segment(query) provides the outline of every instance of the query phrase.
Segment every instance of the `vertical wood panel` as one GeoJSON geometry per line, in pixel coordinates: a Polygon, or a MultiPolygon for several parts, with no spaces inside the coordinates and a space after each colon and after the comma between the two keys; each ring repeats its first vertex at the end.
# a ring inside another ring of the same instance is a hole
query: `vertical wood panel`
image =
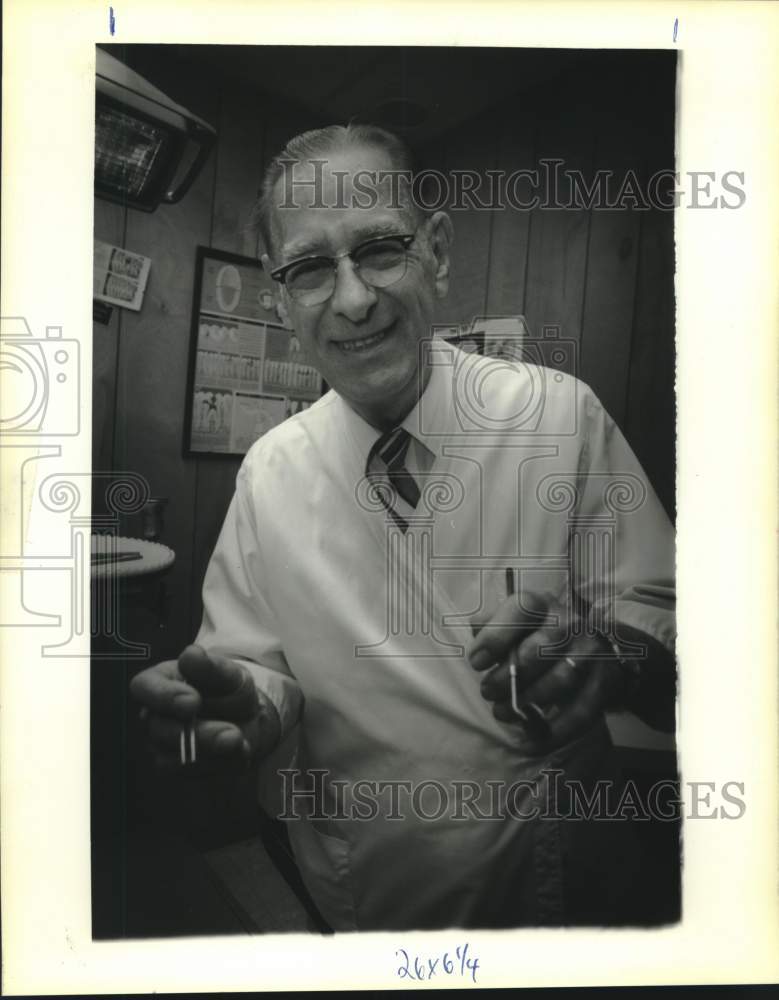
{"type": "MultiPolygon", "coordinates": [[[[643,216],[638,266],[631,360],[627,386],[626,434],[670,516],[675,515],[675,452],[676,416],[674,374],[675,370],[674,211],[653,208],[643,216]]],[[[660,113],[673,105],[675,81],[670,69],[661,86],[643,97],[642,119],[645,123],[645,142],[647,154],[647,174],[674,168],[674,144],[673,121],[660,113]]]]}
{"type": "Polygon", "coordinates": [[[674,377],[675,365],[673,267],[674,258],[673,213],[652,210],[643,221],[636,293],[636,313],[630,371],[628,378],[628,409],[626,423],[626,435],[667,511],[673,519],[675,511],[675,435],[676,407],[674,377]]]}
{"type": "MultiPolygon", "coordinates": [[[[531,212],[525,314],[532,335],[540,337],[544,326],[559,326],[561,338],[580,342],[589,222],[589,213],[580,209],[555,209],[542,204],[531,212]]],[[[588,178],[592,165],[592,107],[587,85],[578,76],[570,75],[551,92],[539,113],[540,124],[536,146],[536,159],[563,159],[562,169],[579,169],[588,178]]],[[[541,169],[541,197],[545,200],[547,194],[541,169]]],[[[561,190],[562,200],[567,200],[567,190],[564,184],[561,190]]]]}
{"type": "MultiPolygon", "coordinates": [[[[591,212],[590,231],[581,346],[581,377],[591,386],[615,421],[624,429],[626,414],[626,390],[630,358],[641,213],[638,209],[605,210],[596,206],[591,212]]],[[[595,171],[607,170],[613,173],[608,190],[613,199],[629,171],[633,171],[642,187],[644,180],[643,144],[635,114],[631,79],[623,79],[619,90],[617,79],[606,73],[596,92],[596,104],[601,110],[593,117],[596,134],[595,171]],[[612,107],[608,106],[608,97],[612,96],[612,107]]]]}
{"type": "MultiPolygon", "coordinates": [[[[181,457],[193,287],[195,246],[210,242],[215,158],[213,154],[195,184],[180,203],[159,207],[153,214],[129,211],[125,247],[153,258],[142,312],[124,315],[117,405],[116,466],[138,470],[148,478],[153,495],[168,497],[164,541],[176,551],[176,562],[168,579],[169,607],[165,641],[167,655],[176,655],[191,639],[190,596],[193,555],[195,462],[181,457]]],[[[209,82],[191,73],[186,77],[187,68],[172,59],[164,64],[165,79],[160,81],[160,67],[154,81],[196,114],[214,122],[218,103],[209,82]]]]}
{"type": "MultiPolygon", "coordinates": [[[[116,390],[116,368],[120,327],[123,310],[114,306],[108,324],[93,322],[92,367],[93,410],[92,425],[92,471],[110,471],[113,467],[113,439],[114,409],[116,390]]],[[[123,245],[126,210],[121,206],[96,198],[94,202],[94,238],[118,246],[123,245]]],[[[98,503],[103,499],[96,494],[93,502],[98,503]]]]}
{"type": "MultiPolygon", "coordinates": [[[[415,151],[421,169],[427,171],[438,171],[442,174],[446,174],[446,166],[447,144],[446,137],[440,137],[435,142],[419,146],[415,151]]],[[[434,304],[432,321],[433,326],[454,323],[465,321],[462,317],[458,317],[451,303],[451,280],[450,289],[445,299],[437,299],[434,304]]],[[[454,254],[460,250],[460,235],[455,228],[455,241],[454,254]]]]}
{"type": "MultiPolygon", "coordinates": [[[[265,106],[251,95],[237,90],[229,84],[223,88],[220,98],[218,154],[216,158],[211,246],[247,256],[255,256],[256,237],[248,232],[248,224],[257,193],[263,160],[263,141],[265,106]]],[[[191,620],[195,630],[202,616],[202,585],[208,563],[234,490],[236,476],[241,462],[239,457],[225,456],[217,458],[194,460],[196,465],[193,537],[193,555],[190,596],[191,620]]]]}
{"type": "MultiPolygon", "coordinates": [[[[463,208],[453,205],[450,212],[454,228],[454,243],[449,294],[441,307],[441,314],[446,316],[445,323],[463,323],[485,314],[490,257],[490,244],[493,212],[469,206],[467,197],[462,199],[463,208]]],[[[472,121],[449,138],[446,151],[446,170],[451,182],[451,200],[456,197],[451,171],[477,171],[483,178],[487,169],[494,169],[498,138],[495,114],[488,114],[472,121]]]]}
{"type": "MultiPolygon", "coordinates": [[[[505,209],[495,211],[492,226],[487,294],[487,313],[493,315],[513,315],[523,313],[525,306],[525,288],[530,222],[529,212],[506,203],[505,209]]],[[[529,105],[516,108],[516,99],[501,107],[500,117],[502,124],[498,140],[496,167],[507,179],[514,171],[533,168],[535,152],[534,147],[536,123],[536,113],[529,105]]],[[[516,193],[512,192],[512,198],[527,201],[527,183],[514,185],[516,193]]]]}
{"type": "Polygon", "coordinates": [[[220,92],[220,106],[217,172],[215,186],[212,247],[247,256],[255,256],[256,240],[248,225],[259,188],[264,158],[263,136],[269,101],[258,98],[245,89],[227,82],[220,92]]]}

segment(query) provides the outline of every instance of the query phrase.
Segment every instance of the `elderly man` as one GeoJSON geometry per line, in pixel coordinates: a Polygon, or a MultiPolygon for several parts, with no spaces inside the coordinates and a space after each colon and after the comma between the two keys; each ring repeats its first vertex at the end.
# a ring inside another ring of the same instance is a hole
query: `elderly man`
{"type": "Polygon", "coordinates": [[[137,676],[132,688],[148,715],[150,734],[160,758],[177,756],[183,727],[194,727],[198,757],[238,767],[265,758],[297,723],[296,758],[285,775],[289,834],[304,881],[325,918],[335,930],[609,922],[638,918],[629,854],[613,845],[619,822],[589,825],[590,841],[579,818],[565,819],[580,790],[614,774],[604,710],[628,706],[658,726],[673,726],[673,539],[669,523],[629,447],[589,389],[574,378],[542,367],[467,355],[430,335],[434,302],[447,294],[453,226],[445,212],[425,213],[414,201],[409,153],[397,138],[372,126],[335,126],[297,136],[269,166],[259,212],[268,251],[262,262],[278,285],[281,314],[332,389],[319,402],[261,437],[246,457],[204,584],[204,618],[195,646],[137,676]]]}

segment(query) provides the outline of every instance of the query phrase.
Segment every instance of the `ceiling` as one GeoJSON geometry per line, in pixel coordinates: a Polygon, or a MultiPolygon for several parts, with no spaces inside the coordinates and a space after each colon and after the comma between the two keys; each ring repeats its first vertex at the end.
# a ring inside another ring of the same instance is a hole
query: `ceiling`
{"type": "Polygon", "coordinates": [[[186,46],[186,61],[197,59],[222,76],[253,85],[258,90],[302,106],[326,122],[343,122],[355,117],[386,126],[423,142],[443,133],[513,93],[527,90],[556,77],[584,55],[576,50],[486,49],[439,47],[213,46],[186,46]]]}

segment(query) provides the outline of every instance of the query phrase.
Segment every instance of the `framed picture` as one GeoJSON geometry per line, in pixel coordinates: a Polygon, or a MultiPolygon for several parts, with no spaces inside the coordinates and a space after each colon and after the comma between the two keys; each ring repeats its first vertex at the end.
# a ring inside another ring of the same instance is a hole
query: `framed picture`
{"type": "Polygon", "coordinates": [[[118,306],[140,312],[151,265],[150,258],[95,239],[94,244],[93,271],[93,299],[99,302],[118,306]]]}
{"type": "Polygon", "coordinates": [[[318,371],[306,362],[296,335],[282,325],[276,310],[271,279],[265,275],[258,260],[199,246],[196,255],[184,441],[184,455],[243,455],[261,435],[290,416],[311,405],[321,395],[323,384],[318,371]]]}

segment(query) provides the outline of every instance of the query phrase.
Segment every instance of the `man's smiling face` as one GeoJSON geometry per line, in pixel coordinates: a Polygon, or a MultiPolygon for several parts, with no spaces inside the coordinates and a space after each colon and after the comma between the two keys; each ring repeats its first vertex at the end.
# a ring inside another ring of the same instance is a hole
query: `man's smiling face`
{"type": "Polygon", "coordinates": [[[277,182],[273,223],[274,247],[272,263],[263,257],[266,267],[274,268],[313,254],[334,257],[350,252],[366,240],[387,235],[417,234],[409,247],[406,274],[387,288],[373,288],[363,282],[349,257],[340,260],[333,294],[325,302],[311,306],[302,305],[283,290],[283,306],[310,359],[333,389],[373,426],[388,427],[399,423],[413,407],[427,382],[428,372],[420,369],[420,341],[430,336],[434,300],[446,294],[448,279],[448,245],[452,226],[443,212],[423,220],[408,206],[394,204],[389,180],[370,189],[378,194],[374,207],[360,208],[366,202],[364,173],[362,192],[353,190],[353,178],[362,171],[390,171],[393,166],[385,151],[369,146],[350,146],[328,153],[321,176],[321,189],[316,191],[299,183],[314,178],[314,169],[310,161],[294,165],[295,207],[284,207],[284,178],[277,182]]]}

